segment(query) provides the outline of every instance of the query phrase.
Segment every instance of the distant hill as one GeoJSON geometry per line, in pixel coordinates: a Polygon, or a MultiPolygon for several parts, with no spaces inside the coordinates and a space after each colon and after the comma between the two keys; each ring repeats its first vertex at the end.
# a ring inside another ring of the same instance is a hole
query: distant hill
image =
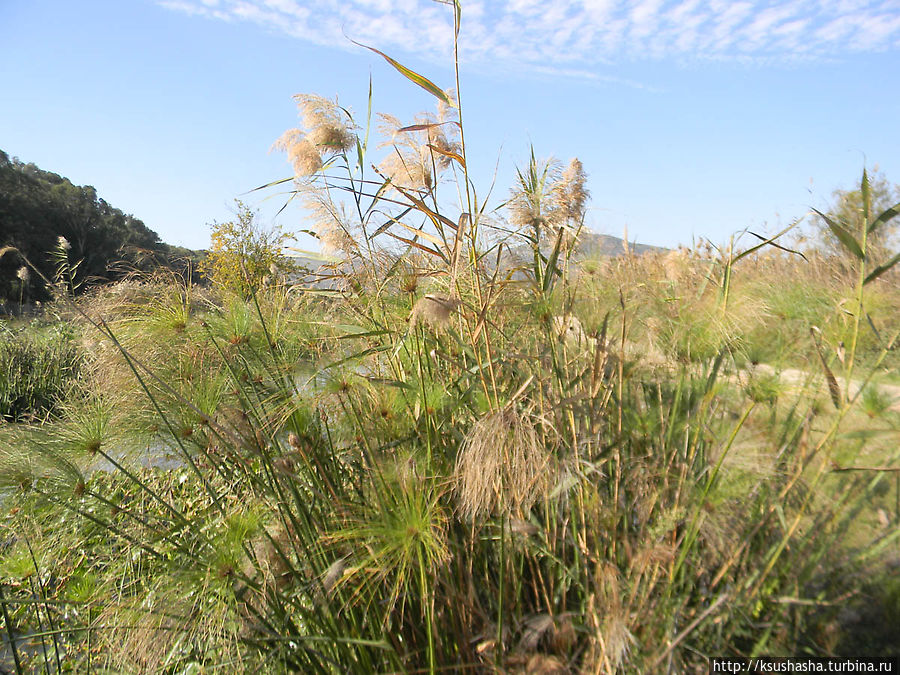
{"type": "MultiPolygon", "coordinates": [[[[119,278],[130,270],[151,268],[161,265],[178,267],[179,260],[195,255],[191,251],[166,244],[140,220],[110,205],[90,186],[76,186],[67,179],[29,163],[24,163],[0,150],[0,247],[12,246],[18,249],[48,278],[54,278],[55,265],[47,253],[58,246],[60,236],[70,243],[70,261],[82,260],[77,270],[77,280],[90,283],[119,278]]],[[[34,271],[20,272],[23,262],[20,256],[10,252],[0,258],[0,303],[46,301],[50,292],[34,271]]]]}
{"type": "MultiPolygon", "coordinates": [[[[576,255],[582,259],[587,259],[604,256],[618,256],[626,253],[624,239],[617,237],[583,230],[580,236],[576,255]]],[[[670,249],[650,245],[628,242],[628,251],[638,254],[649,253],[663,253],[670,249]]]]}
{"type": "MultiPolygon", "coordinates": [[[[626,254],[625,242],[622,238],[583,230],[580,234],[574,251],[572,252],[571,261],[576,267],[582,261],[605,257],[614,257],[626,254]]],[[[501,265],[506,268],[521,267],[531,267],[533,255],[531,247],[524,242],[511,247],[503,256],[501,260],[501,265]]],[[[631,253],[640,254],[656,252],[667,252],[666,248],[628,242],[627,250],[631,253]]],[[[544,255],[550,255],[554,243],[548,240],[543,242],[541,248],[544,255]]]]}
{"type": "MultiPolygon", "coordinates": [[[[571,260],[574,265],[573,270],[577,272],[579,262],[604,257],[614,257],[626,254],[624,239],[618,237],[586,231],[582,231],[579,237],[577,248],[573,253],[571,260]]],[[[322,259],[304,256],[299,254],[291,254],[290,258],[299,271],[293,275],[292,282],[307,283],[320,288],[333,288],[335,284],[328,269],[322,259]]],[[[501,268],[509,270],[515,268],[531,268],[533,254],[530,247],[525,242],[504,249],[500,262],[501,268]]],[[[628,251],[634,254],[663,253],[671,250],[666,248],[629,242],[628,251]]],[[[485,264],[491,269],[494,263],[494,257],[490,255],[485,257],[485,264]]],[[[524,278],[526,272],[519,270],[513,274],[514,278],[524,278]]],[[[551,247],[549,243],[541,247],[545,255],[549,255],[551,247]]]]}

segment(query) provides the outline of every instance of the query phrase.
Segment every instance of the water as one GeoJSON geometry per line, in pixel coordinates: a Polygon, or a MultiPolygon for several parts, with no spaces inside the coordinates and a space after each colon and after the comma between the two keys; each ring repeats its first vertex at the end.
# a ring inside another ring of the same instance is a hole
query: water
{"type": "MultiPolygon", "coordinates": [[[[42,663],[45,657],[55,668],[55,648],[52,638],[45,636],[43,644],[40,637],[34,637],[32,633],[24,634],[13,631],[17,652],[21,662],[36,665],[42,663]]],[[[15,662],[8,635],[4,627],[0,640],[0,674],[15,673],[15,662]]],[[[59,655],[60,661],[64,657],[65,651],[63,644],[59,644],[59,655]]]]}

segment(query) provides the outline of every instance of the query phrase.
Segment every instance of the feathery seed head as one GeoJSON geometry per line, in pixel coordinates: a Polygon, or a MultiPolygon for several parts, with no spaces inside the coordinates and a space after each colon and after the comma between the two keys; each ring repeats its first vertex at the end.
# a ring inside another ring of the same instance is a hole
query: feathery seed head
{"type": "Polygon", "coordinates": [[[323,253],[328,254],[343,253],[348,254],[355,249],[355,241],[350,232],[349,225],[345,224],[346,219],[341,206],[335,204],[326,193],[313,190],[306,190],[302,199],[303,206],[311,216],[311,230],[317,235],[323,253]]]}
{"type": "Polygon", "coordinates": [[[555,209],[554,188],[560,179],[560,165],[556,159],[538,160],[533,155],[526,169],[518,172],[517,184],[511,191],[511,197],[508,203],[511,224],[522,228],[551,225],[556,219],[555,209]]]}
{"type": "Polygon", "coordinates": [[[553,316],[553,329],[555,334],[562,340],[573,345],[586,347],[590,345],[591,340],[587,335],[581,323],[575,315],[553,316]]]}
{"type": "Polygon", "coordinates": [[[297,176],[302,176],[310,175],[318,171],[322,166],[322,158],[315,146],[308,140],[304,138],[298,141],[291,146],[288,151],[288,155],[297,176]]]}
{"type": "Polygon", "coordinates": [[[426,159],[433,159],[435,165],[438,170],[445,170],[451,166],[451,158],[448,153],[460,154],[460,144],[450,141],[446,135],[438,130],[439,129],[429,129],[429,145],[426,159]]]}
{"type": "Polygon", "coordinates": [[[435,294],[429,294],[424,296],[415,303],[409,318],[410,324],[413,327],[422,321],[434,330],[441,330],[448,325],[455,311],[462,304],[458,298],[435,294]]]}
{"type": "Polygon", "coordinates": [[[539,235],[541,227],[557,231],[561,229],[566,232],[565,247],[571,244],[571,236],[584,217],[585,207],[589,194],[585,187],[586,178],[582,163],[575,157],[563,171],[556,159],[538,160],[532,155],[527,168],[518,172],[517,184],[512,190],[508,206],[511,223],[520,228],[535,228],[539,235]]]}
{"type": "Polygon", "coordinates": [[[510,514],[522,514],[545,490],[548,480],[549,453],[542,444],[529,413],[519,413],[511,405],[478,420],[464,441],[458,455],[455,471],[456,490],[461,511],[469,518],[483,517],[501,509],[510,514]]]}
{"type": "Polygon", "coordinates": [[[635,637],[628,628],[624,617],[621,612],[607,616],[602,632],[606,653],[611,664],[618,670],[623,665],[632,645],[635,641],[635,637]]]}
{"type": "Polygon", "coordinates": [[[414,273],[405,273],[401,274],[399,283],[401,291],[408,293],[413,293],[417,290],[419,277],[414,273]]]}
{"type": "Polygon", "coordinates": [[[319,170],[323,164],[323,156],[338,154],[353,147],[356,142],[354,127],[346,112],[339,107],[336,102],[317,95],[300,94],[294,97],[300,110],[306,130],[298,129],[291,129],[284,133],[272,147],[286,152],[297,176],[308,176],[319,170]]]}
{"type": "Polygon", "coordinates": [[[278,149],[286,152],[297,176],[306,176],[315,173],[322,165],[322,158],[315,145],[308,140],[301,129],[289,129],[272,145],[273,149],[278,149]]]}
{"type": "Polygon", "coordinates": [[[432,170],[421,152],[417,155],[409,154],[402,154],[398,151],[387,156],[379,165],[379,170],[390,179],[391,183],[405,189],[418,190],[429,190],[433,183],[432,170]]]}
{"type": "Polygon", "coordinates": [[[554,187],[554,199],[558,217],[562,221],[572,223],[580,223],[584,216],[586,203],[590,193],[585,187],[586,177],[581,161],[574,157],[562,174],[558,182],[554,187]]]}
{"type": "Polygon", "coordinates": [[[443,91],[454,105],[449,105],[442,100],[439,100],[437,110],[437,117],[440,122],[454,121],[458,121],[458,101],[455,89],[450,88],[443,91]]]}
{"type": "Polygon", "coordinates": [[[317,147],[327,151],[331,150],[336,152],[348,149],[352,142],[356,140],[344,129],[333,126],[321,126],[314,129],[307,134],[307,139],[317,147]]]}
{"type": "Polygon", "coordinates": [[[354,127],[347,114],[336,102],[321,96],[310,94],[299,94],[294,97],[302,116],[304,124],[307,129],[307,139],[315,146],[325,152],[338,153],[352,148],[356,142],[354,127]]]}
{"type": "Polygon", "coordinates": [[[608,561],[597,566],[595,573],[595,584],[598,592],[588,597],[588,615],[596,636],[592,640],[590,661],[599,662],[606,659],[616,670],[622,667],[635,638],[628,628],[628,613],[622,602],[622,589],[623,579],[620,571],[616,565],[608,561]]]}
{"type": "Polygon", "coordinates": [[[25,266],[21,266],[17,271],[16,276],[21,282],[26,283],[30,280],[30,274],[29,269],[25,266]]]}
{"type": "Polygon", "coordinates": [[[429,190],[435,182],[435,175],[450,167],[451,159],[447,153],[457,154],[462,152],[458,137],[458,126],[448,119],[429,113],[416,115],[411,125],[417,129],[400,131],[407,128],[399,119],[391,115],[381,114],[378,130],[387,139],[378,147],[390,147],[392,151],[379,166],[380,170],[396,184],[407,189],[429,190]]]}
{"type": "Polygon", "coordinates": [[[335,586],[342,577],[347,567],[347,557],[342,557],[333,562],[326,571],[322,578],[322,588],[325,593],[329,593],[335,586]]]}

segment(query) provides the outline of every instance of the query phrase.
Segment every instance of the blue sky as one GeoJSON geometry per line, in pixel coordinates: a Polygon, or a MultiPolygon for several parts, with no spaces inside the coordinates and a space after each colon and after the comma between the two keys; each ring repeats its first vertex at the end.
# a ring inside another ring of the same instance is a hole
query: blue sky
{"type": "MultiPolygon", "coordinates": [[[[771,232],[813,206],[826,206],[833,188],[853,186],[865,164],[879,166],[893,182],[900,182],[900,5],[896,0],[790,0],[786,1],[656,0],[463,0],[461,92],[472,173],[485,192],[497,165],[496,201],[501,201],[533,143],[538,156],[579,157],[587,170],[592,200],[586,221],[592,229],[646,243],[671,246],[705,236],[719,243],[743,228],[771,232]]],[[[376,55],[353,45],[348,37],[379,48],[446,88],[453,84],[450,58],[452,15],[447,6],[428,0],[82,0],[1,0],[0,11],[0,150],[95,188],[108,202],[142,219],[166,241],[197,248],[209,245],[209,222],[231,220],[234,198],[261,184],[291,175],[285,156],[268,150],[285,129],[299,125],[291,95],[303,92],[335,97],[364,119],[370,74],[374,82],[374,108],[409,121],[418,110],[433,109],[434,99],[405,80],[376,55]]],[[[265,201],[256,193],[242,197],[269,221],[281,203],[277,195],[265,201]]],[[[288,230],[303,228],[303,212],[289,208],[277,220],[288,230]]]]}

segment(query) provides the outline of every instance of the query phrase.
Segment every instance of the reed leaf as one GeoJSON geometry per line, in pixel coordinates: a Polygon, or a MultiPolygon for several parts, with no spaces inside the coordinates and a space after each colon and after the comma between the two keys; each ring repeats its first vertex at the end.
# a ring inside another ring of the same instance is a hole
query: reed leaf
{"type": "Polygon", "coordinates": [[[383,52],[373,47],[368,46],[352,40],[350,41],[355,44],[381,56],[401,74],[415,84],[419,86],[440,100],[445,104],[452,107],[456,107],[455,103],[443,90],[428,79],[403,65],[383,52]]]}
{"type": "Polygon", "coordinates": [[[900,202],[886,209],[869,224],[868,231],[870,234],[876,231],[880,227],[890,221],[900,213],[900,202]]]}
{"type": "Polygon", "coordinates": [[[865,256],[859,244],[850,232],[842,225],[823,213],[815,209],[811,209],[821,218],[822,218],[834,235],[848,251],[860,260],[864,260],[865,256]]]}
{"type": "Polygon", "coordinates": [[[886,262],[875,267],[866,277],[863,284],[868,284],[890,270],[900,262],[900,253],[886,262]]]}

